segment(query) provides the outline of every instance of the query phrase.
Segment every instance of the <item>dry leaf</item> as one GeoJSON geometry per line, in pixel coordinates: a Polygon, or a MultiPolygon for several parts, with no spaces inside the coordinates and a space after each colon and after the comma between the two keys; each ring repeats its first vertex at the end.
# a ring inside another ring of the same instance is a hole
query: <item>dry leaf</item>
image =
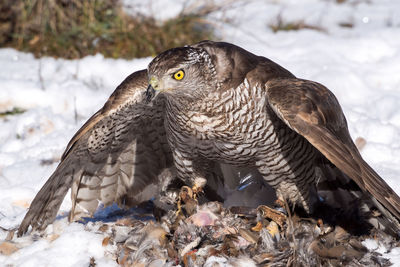
{"type": "Polygon", "coordinates": [[[51,242],[57,239],[60,235],[58,234],[51,234],[47,236],[46,235],[46,239],[51,242]]]}
{"type": "Polygon", "coordinates": [[[367,142],[363,137],[357,137],[355,141],[355,144],[358,150],[361,151],[365,146],[367,142]]]}
{"type": "Polygon", "coordinates": [[[34,45],[39,41],[40,37],[37,35],[35,35],[29,42],[29,43],[32,47],[34,45]]]}
{"type": "Polygon", "coordinates": [[[15,230],[9,230],[5,239],[7,241],[11,241],[13,239],[15,232],[15,230]]]}
{"type": "Polygon", "coordinates": [[[102,242],[102,246],[107,246],[109,244],[110,238],[111,237],[105,237],[102,242]]]}
{"type": "Polygon", "coordinates": [[[29,208],[31,200],[30,198],[30,200],[24,199],[18,199],[20,200],[16,200],[12,202],[12,204],[13,206],[22,207],[26,209],[29,208]]]}
{"type": "Polygon", "coordinates": [[[10,255],[19,249],[16,245],[17,244],[7,241],[6,241],[0,244],[0,254],[6,255],[10,255]]]}

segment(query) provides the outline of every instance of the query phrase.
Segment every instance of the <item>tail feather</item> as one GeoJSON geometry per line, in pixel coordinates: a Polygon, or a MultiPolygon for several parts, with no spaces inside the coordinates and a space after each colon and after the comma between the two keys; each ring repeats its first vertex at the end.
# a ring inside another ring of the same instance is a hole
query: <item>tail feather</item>
{"type": "Polygon", "coordinates": [[[349,214],[350,216],[357,217],[367,222],[372,226],[385,232],[393,236],[399,236],[399,227],[396,219],[389,210],[382,205],[372,194],[367,191],[361,189],[357,184],[338,168],[330,163],[322,163],[318,169],[322,172],[317,187],[319,196],[323,198],[323,202],[329,206],[343,211],[343,214],[349,214]]]}

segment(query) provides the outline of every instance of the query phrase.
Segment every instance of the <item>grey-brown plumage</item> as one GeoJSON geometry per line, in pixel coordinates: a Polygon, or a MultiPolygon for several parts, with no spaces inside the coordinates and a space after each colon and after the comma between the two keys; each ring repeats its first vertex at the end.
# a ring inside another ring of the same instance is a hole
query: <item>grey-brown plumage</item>
{"type": "Polygon", "coordinates": [[[172,156],[166,139],[164,127],[164,100],[160,97],[152,106],[142,103],[144,92],[147,86],[147,71],[143,70],[132,74],[121,84],[111,96],[102,109],[92,116],[75,135],[69,143],[62,157],[61,162],[55,171],[39,192],[33,201],[29,210],[19,228],[19,236],[27,231],[30,224],[34,230],[44,230],[54,219],[67,191],[71,188],[72,207],[69,220],[76,220],[85,215],[92,215],[98,206],[99,201],[106,205],[112,204],[114,202],[133,205],[149,199],[154,195],[159,182],[158,177],[164,169],[172,165],[172,156]]]}
{"type": "MultiPolygon", "coordinates": [[[[312,211],[317,181],[333,177],[326,177],[329,162],[350,178],[375,201],[375,205],[383,212],[395,231],[399,231],[400,199],[394,192],[362,158],[351,140],[344,115],[334,95],[321,84],[296,78],[293,74],[266,58],[254,55],[234,45],[206,41],[190,46],[168,50],[156,57],[150,64],[147,71],[141,71],[133,74],[124,81],[101,110],[92,117],[77,133],[69,144],[59,166],[35,198],[19,229],[19,234],[23,234],[31,224],[34,229],[43,229],[52,221],[68,189],[72,188],[73,206],[70,217],[71,221],[85,214],[92,214],[99,201],[107,204],[127,197],[135,202],[144,199],[144,192],[160,182],[164,168],[174,165],[178,177],[193,184],[200,179],[222,178],[221,174],[214,175],[221,163],[258,172],[268,184],[275,188],[279,198],[301,206],[307,211],[312,211]],[[147,99],[143,98],[148,82],[152,85],[147,90],[147,99]]],[[[225,175],[224,179],[236,179],[225,175]]]]}
{"type": "Polygon", "coordinates": [[[211,160],[239,166],[254,166],[271,186],[275,188],[279,198],[304,207],[306,211],[312,211],[313,199],[316,183],[321,177],[326,159],[332,163],[355,182],[361,189],[372,195],[376,205],[394,225],[397,232],[399,228],[400,210],[400,198],[368,164],[361,157],[349,134],[346,121],[338,101],[332,93],[322,85],[315,82],[298,79],[288,71],[266,58],[254,55],[236,46],[226,43],[218,43],[206,41],[189,47],[172,49],[156,57],[148,66],[150,85],[149,92],[155,90],[166,96],[166,131],[169,144],[174,148],[173,157],[179,176],[185,180],[203,176],[196,168],[195,163],[199,161],[211,160]],[[175,77],[183,71],[183,77],[175,77]]]}

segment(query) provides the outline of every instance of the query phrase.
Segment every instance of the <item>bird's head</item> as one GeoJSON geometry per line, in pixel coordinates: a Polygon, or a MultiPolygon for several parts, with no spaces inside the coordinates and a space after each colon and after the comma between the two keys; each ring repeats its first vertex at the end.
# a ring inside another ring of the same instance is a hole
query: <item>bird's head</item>
{"type": "Polygon", "coordinates": [[[146,93],[147,97],[147,101],[151,101],[152,98],[159,93],[164,93],[167,97],[191,99],[196,99],[205,95],[208,91],[216,88],[217,82],[215,76],[215,68],[208,53],[204,49],[187,46],[185,47],[173,48],[162,53],[152,60],[148,67],[148,72],[149,86],[146,93]]]}

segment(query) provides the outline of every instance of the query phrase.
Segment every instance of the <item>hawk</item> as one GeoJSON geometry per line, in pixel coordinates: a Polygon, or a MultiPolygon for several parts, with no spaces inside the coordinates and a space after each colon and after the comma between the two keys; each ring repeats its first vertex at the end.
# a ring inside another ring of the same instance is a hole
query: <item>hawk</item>
{"type": "Polygon", "coordinates": [[[316,82],[296,78],[292,73],[267,58],[255,55],[235,45],[223,42],[204,41],[193,45],[170,49],[155,57],[146,69],[133,73],[116,89],[102,109],[93,115],[74,136],[67,146],[58,167],[36,196],[19,228],[19,235],[25,233],[30,225],[35,230],[42,230],[53,221],[67,190],[71,187],[72,203],[70,221],[95,212],[100,200],[105,205],[128,200],[134,204],[155,194],[154,187],[166,178],[162,175],[167,168],[173,169],[176,176],[194,186],[203,186],[202,182],[214,179],[232,179],[220,171],[224,165],[256,171],[276,192],[278,198],[312,213],[314,204],[320,200],[316,188],[319,181],[340,177],[344,183],[353,181],[381,212],[395,232],[399,231],[400,207],[400,198],[374,170],[363,160],[349,134],[345,117],[335,96],[324,86],[316,82]]]}

